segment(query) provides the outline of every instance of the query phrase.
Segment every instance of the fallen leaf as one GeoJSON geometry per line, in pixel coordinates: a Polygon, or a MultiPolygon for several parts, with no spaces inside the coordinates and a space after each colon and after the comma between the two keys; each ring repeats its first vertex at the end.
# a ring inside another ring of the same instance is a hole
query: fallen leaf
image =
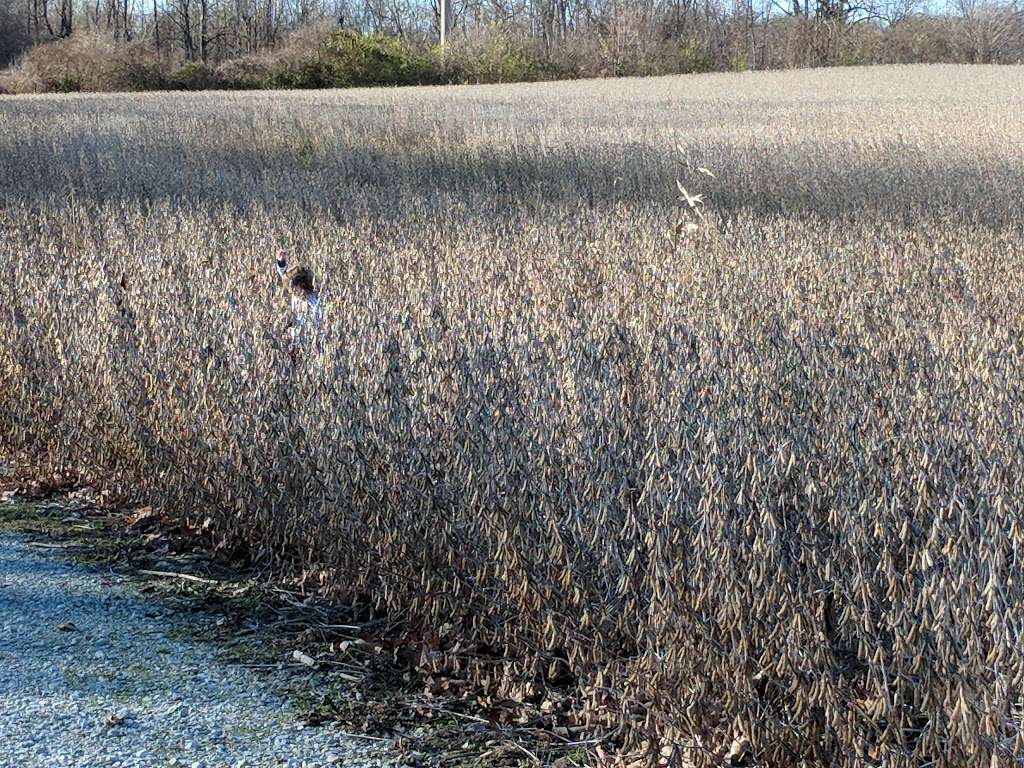
{"type": "Polygon", "coordinates": [[[133,511],[128,517],[126,521],[129,527],[131,527],[142,521],[152,517],[154,513],[152,506],[145,506],[134,509],[133,511]]]}

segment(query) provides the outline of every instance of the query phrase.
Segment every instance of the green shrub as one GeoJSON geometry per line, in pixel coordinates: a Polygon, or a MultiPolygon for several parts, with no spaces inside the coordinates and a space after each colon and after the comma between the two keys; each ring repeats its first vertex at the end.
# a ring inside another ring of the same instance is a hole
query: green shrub
{"type": "Polygon", "coordinates": [[[483,33],[459,39],[445,46],[433,49],[433,54],[440,62],[447,82],[490,83],[500,83],[542,80],[551,70],[538,52],[525,42],[508,36],[499,29],[490,29],[483,33]]]}
{"type": "Polygon", "coordinates": [[[143,92],[145,91],[164,90],[169,87],[167,75],[156,61],[150,61],[142,57],[137,59],[123,62],[119,68],[114,78],[122,90],[143,92]]]}
{"type": "Polygon", "coordinates": [[[64,74],[57,80],[51,82],[48,90],[60,93],[66,93],[79,92],[83,90],[83,85],[80,77],[72,74],[64,74]]]}
{"type": "Polygon", "coordinates": [[[701,73],[710,72],[716,70],[714,57],[706,45],[697,40],[688,40],[681,48],[676,71],[680,73],[701,73]]]}
{"type": "Polygon", "coordinates": [[[743,72],[751,69],[749,55],[745,53],[734,53],[729,60],[729,70],[735,72],[743,72]]]}
{"type": "Polygon", "coordinates": [[[303,88],[310,89],[330,87],[329,74],[324,66],[319,62],[312,61],[308,62],[290,63],[282,66],[272,67],[261,82],[262,86],[269,89],[288,88],[303,88]]]}
{"type": "Polygon", "coordinates": [[[363,36],[350,31],[339,31],[329,36],[319,44],[310,59],[286,62],[271,68],[263,82],[264,87],[309,88],[428,84],[440,81],[438,69],[432,60],[418,51],[407,40],[381,35],[363,36]]]}
{"type": "Polygon", "coordinates": [[[176,90],[202,90],[217,87],[217,79],[215,71],[202,62],[187,62],[180,67],[167,79],[167,87],[176,90]]]}

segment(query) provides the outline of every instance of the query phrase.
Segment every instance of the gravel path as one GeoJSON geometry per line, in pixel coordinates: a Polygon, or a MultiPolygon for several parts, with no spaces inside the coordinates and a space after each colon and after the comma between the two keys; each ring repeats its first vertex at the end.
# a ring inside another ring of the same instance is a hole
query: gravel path
{"type": "Polygon", "coordinates": [[[15,768],[143,768],[177,766],[200,768],[283,766],[309,768],[334,765],[356,768],[386,765],[366,752],[367,746],[329,728],[303,728],[286,702],[273,692],[276,672],[257,673],[217,658],[213,648],[193,641],[174,630],[187,623],[215,619],[204,614],[181,616],[165,605],[145,599],[127,584],[61,560],[59,554],[29,547],[25,538],[0,534],[0,766],[15,768]]]}

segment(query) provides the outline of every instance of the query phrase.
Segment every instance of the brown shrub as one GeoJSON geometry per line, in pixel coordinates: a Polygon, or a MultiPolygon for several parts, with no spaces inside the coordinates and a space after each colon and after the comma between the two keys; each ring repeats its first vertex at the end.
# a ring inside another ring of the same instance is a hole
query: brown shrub
{"type": "Polygon", "coordinates": [[[68,38],[55,40],[34,47],[24,54],[16,65],[0,73],[0,84],[15,93],[37,93],[51,91],[123,91],[144,90],[162,87],[162,74],[156,63],[156,56],[146,42],[121,43],[114,41],[107,35],[89,32],[78,32],[68,38]]]}

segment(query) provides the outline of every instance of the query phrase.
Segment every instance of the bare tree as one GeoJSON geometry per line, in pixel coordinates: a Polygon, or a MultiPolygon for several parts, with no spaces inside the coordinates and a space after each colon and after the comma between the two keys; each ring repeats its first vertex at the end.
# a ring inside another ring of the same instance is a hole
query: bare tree
{"type": "Polygon", "coordinates": [[[958,10],[962,18],[963,39],[962,43],[966,57],[973,63],[991,63],[1024,55],[1024,8],[1014,3],[998,3],[991,0],[956,0],[958,10]]]}
{"type": "Polygon", "coordinates": [[[67,37],[71,35],[73,31],[73,16],[74,10],[72,0],[61,0],[60,21],[60,37],[67,37]]]}

